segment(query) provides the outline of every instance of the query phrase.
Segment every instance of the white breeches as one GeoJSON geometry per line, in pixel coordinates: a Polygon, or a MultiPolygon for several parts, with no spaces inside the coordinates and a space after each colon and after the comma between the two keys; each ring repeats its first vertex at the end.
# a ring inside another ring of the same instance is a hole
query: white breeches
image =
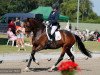
{"type": "Polygon", "coordinates": [[[52,26],[51,33],[52,36],[53,34],[57,28],[57,26],[52,26]]]}

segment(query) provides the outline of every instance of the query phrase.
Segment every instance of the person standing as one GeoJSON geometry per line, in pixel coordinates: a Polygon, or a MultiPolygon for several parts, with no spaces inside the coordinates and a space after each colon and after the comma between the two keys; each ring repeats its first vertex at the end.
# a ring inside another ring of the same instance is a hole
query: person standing
{"type": "Polygon", "coordinates": [[[16,18],[15,22],[14,22],[16,27],[16,31],[20,26],[21,28],[21,21],[17,18],[16,18]]]}
{"type": "Polygon", "coordinates": [[[21,26],[22,27],[20,27],[16,30],[17,36],[17,38],[22,48],[23,46],[24,48],[24,39],[25,29],[22,21],[21,26]]]}
{"type": "Polygon", "coordinates": [[[53,6],[52,9],[53,9],[51,13],[50,14],[48,19],[50,24],[48,25],[51,27],[51,31],[50,36],[51,41],[55,41],[55,32],[59,27],[60,29],[60,26],[58,22],[59,18],[59,11],[57,6],[53,6]]]}
{"type": "Polygon", "coordinates": [[[16,32],[16,27],[14,21],[14,19],[12,19],[8,24],[8,29],[11,28],[11,31],[15,34],[16,34],[15,30],[16,32]]]}

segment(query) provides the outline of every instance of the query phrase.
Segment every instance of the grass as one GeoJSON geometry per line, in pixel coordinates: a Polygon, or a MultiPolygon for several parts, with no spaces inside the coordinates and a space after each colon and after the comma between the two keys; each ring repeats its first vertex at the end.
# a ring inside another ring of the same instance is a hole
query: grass
{"type": "Polygon", "coordinates": [[[100,51],[100,42],[94,41],[88,41],[84,42],[84,43],[87,49],[89,49],[91,51],[100,51]]]}
{"type": "MultiPolygon", "coordinates": [[[[0,34],[0,53],[14,53],[18,52],[18,48],[14,46],[13,48],[11,45],[6,46],[8,45],[6,45],[7,41],[7,36],[2,34],[0,34]]],[[[86,48],[91,51],[100,51],[100,43],[96,41],[87,41],[85,42],[84,43],[86,48]]],[[[26,48],[26,52],[31,52],[32,48],[27,46],[24,48],[26,48]]],[[[74,49],[77,51],[79,51],[76,45],[75,45],[74,49]]],[[[29,42],[27,37],[26,39],[25,37],[25,42],[29,42]]],[[[57,49],[53,51],[58,51],[62,48],[58,49],[57,49]]],[[[21,51],[19,52],[24,52],[25,54],[25,51],[21,51]]],[[[48,48],[48,50],[49,50],[49,49],[48,48]]]]}
{"type": "MultiPolygon", "coordinates": [[[[7,43],[7,39],[8,41],[7,36],[8,35],[0,34],[0,53],[13,53],[11,52],[15,53],[13,52],[18,52],[18,48],[14,46],[13,47],[10,45],[6,45],[7,43]]],[[[31,47],[27,47],[26,45],[25,49],[26,47],[26,52],[30,52],[32,49],[31,47]]],[[[26,39],[25,37],[25,42],[29,42],[27,37],[26,39]]],[[[25,51],[20,50],[22,51],[19,52],[25,52],[25,51]]]]}
{"type": "MultiPolygon", "coordinates": [[[[84,42],[83,42],[87,50],[88,49],[90,51],[94,51],[92,52],[96,51],[100,51],[100,42],[94,41],[86,41],[84,42]]],[[[79,51],[76,45],[75,46],[75,50],[79,51]]]]}

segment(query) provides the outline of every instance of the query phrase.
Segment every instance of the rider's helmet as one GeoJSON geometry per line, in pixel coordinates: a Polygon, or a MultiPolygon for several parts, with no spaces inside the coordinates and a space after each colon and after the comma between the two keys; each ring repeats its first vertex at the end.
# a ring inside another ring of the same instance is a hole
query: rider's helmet
{"type": "Polygon", "coordinates": [[[58,10],[59,9],[58,5],[54,5],[56,4],[52,5],[52,9],[54,9],[58,10]]]}

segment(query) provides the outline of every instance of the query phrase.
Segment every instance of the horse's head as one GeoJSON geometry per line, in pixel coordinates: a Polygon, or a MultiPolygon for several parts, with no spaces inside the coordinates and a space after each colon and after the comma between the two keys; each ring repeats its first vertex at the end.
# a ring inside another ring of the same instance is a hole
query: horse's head
{"type": "Polygon", "coordinates": [[[45,26],[43,23],[37,20],[33,19],[28,19],[24,22],[25,32],[28,36],[30,33],[31,32],[32,32],[36,34],[39,30],[44,30],[45,26]]]}
{"type": "Polygon", "coordinates": [[[24,21],[25,32],[28,37],[32,31],[32,27],[30,23],[30,20],[28,19],[24,21]]]}

